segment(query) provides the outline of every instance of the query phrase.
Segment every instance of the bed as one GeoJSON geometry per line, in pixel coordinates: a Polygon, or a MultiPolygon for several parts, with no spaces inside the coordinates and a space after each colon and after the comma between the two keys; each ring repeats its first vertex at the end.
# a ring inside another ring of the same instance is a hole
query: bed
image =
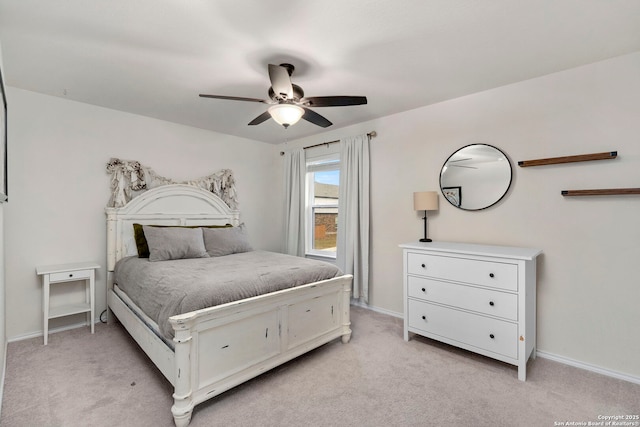
{"type": "Polygon", "coordinates": [[[168,320],[172,329],[172,339],[168,340],[158,329],[163,329],[136,306],[135,302],[114,283],[114,271],[119,260],[135,256],[137,251],[132,224],[155,225],[204,226],[229,224],[239,226],[239,212],[231,209],[218,197],[210,192],[190,185],[177,184],[158,187],[145,192],[119,208],[107,208],[107,297],[109,322],[115,317],[125,328],[167,379],[174,387],[174,403],[171,410],[176,426],[186,426],[190,422],[194,406],[285,362],[340,337],[345,344],[350,340],[350,299],[352,275],[344,275],[271,292],[171,316],[168,320]]]}

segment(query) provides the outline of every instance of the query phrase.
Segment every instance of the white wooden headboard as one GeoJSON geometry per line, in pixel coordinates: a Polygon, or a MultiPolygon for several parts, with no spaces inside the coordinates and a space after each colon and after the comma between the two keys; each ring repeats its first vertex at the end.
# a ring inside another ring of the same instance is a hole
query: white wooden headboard
{"type": "Polygon", "coordinates": [[[126,256],[137,254],[132,223],[163,225],[218,225],[231,224],[235,226],[239,226],[239,211],[230,209],[219,197],[208,191],[192,186],[181,184],[174,184],[154,188],[135,198],[121,208],[106,208],[107,224],[107,273],[113,272],[116,261],[126,256]]]}

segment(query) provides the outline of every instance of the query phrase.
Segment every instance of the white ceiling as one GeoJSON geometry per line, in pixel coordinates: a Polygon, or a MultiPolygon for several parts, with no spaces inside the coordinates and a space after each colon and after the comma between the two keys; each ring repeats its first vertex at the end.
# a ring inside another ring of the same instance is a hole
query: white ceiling
{"type": "Polygon", "coordinates": [[[303,88],[307,96],[365,95],[369,102],[362,106],[319,108],[315,109],[334,123],[331,129],[356,123],[640,50],[640,0],[325,0],[319,1],[279,0],[0,0],[0,32],[6,85],[270,143],[278,143],[325,131],[303,120],[286,130],[271,120],[251,128],[247,123],[267,109],[265,104],[198,98],[203,93],[266,99],[269,84],[266,64],[288,62],[297,66],[292,81],[303,88]]]}

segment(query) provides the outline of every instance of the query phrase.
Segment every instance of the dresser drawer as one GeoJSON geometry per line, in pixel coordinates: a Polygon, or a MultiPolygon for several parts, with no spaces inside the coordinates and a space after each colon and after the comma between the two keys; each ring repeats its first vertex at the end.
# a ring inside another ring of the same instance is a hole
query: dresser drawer
{"type": "Polygon", "coordinates": [[[513,264],[450,257],[415,253],[407,253],[407,272],[411,275],[417,275],[439,279],[451,280],[512,291],[518,291],[518,266],[513,264]]]}
{"type": "Polygon", "coordinates": [[[514,294],[462,285],[414,276],[408,276],[408,297],[447,305],[516,321],[518,317],[518,303],[517,294],[514,294]]]}
{"type": "Polygon", "coordinates": [[[94,270],[88,269],[90,270],[80,270],[72,271],[57,273],[51,273],[49,276],[49,282],[58,282],[80,280],[85,280],[90,278],[94,270]]]}
{"type": "Polygon", "coordinates": [[[517,360],[518,354],[518,331],[517,324],[477,315],[416,300],[408,300],[408,322],[409,328],[415,329],[447,339],[452,340],[517,360]]]}

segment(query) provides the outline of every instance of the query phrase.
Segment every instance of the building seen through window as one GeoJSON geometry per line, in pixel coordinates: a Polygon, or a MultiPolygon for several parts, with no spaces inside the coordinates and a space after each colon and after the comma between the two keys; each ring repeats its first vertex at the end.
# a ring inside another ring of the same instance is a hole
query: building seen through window
{"type": "Polygon", "coordinates": [[[307,163],[307,194],[308,198],[307,235],[307,255],[331,257],[335,259],[337,242],[339,182],[339,160],[336,155],[328,158],[320,159],[307,163]]]}

